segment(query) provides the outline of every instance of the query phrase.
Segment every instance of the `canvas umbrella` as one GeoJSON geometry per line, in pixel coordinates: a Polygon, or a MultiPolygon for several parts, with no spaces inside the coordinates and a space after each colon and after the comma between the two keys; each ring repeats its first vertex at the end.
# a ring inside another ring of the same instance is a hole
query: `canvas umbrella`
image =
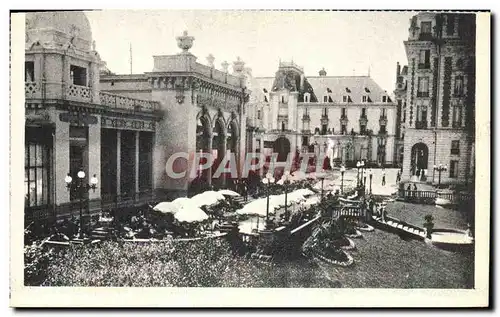
{"type": "Polygon", "coordinates": [[[219,193],[226,196],[240,196],[240,194],[236,192],[231,190],[223,189],[224,190],[219,190],[218,193],[219,193]]]}
{"type": "Polygon", "coordinates": [[[174,202],[162,202],[153,207],[153,210],[158,211],[162,213],[170,213],[174,214],[182,207],[177,204],[172,203],[174,202]]]}
{"type": "Polygon", "coordinates": [[[208,215],[202,210],[199,208],[188,206],[187,207],[183,207],[179,209],[179,211],[174,214],[174,217],[180,222],[186,222],[190,223],[195,222],[200,222],[208,219],[208,215]]]}

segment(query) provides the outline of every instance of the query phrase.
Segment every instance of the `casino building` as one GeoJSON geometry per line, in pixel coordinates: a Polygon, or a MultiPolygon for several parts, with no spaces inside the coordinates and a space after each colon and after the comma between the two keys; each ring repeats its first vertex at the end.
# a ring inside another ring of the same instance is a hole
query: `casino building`
{"type": "Polygon", "coordinates": [[[439,172],[434,170],[434,166],[442,166],[447,168],[441,172],[441,183],[452,183],[457,184],[472,183],[474,179],[475,83],[475,15],[456,13],[419,13],[412,17],[410,23],[408,40],[404,42],[409,64],[403,67],[397,66],[397,80],[395,89],[396,101],[401,107],[401,123],[403,139],[403,180],[423,181],[435,184],[439,182],[439,172]]]}
{"type": "MultiPolygon", "coordinates": [[[[185,34],[176,38],[181,53],[167,56],[154,56],[154,67],[150,73],[129,75],[113,75],[107,70],[96,49],[88,19],[83,12],[61,12],[26,13],[25,79],[25,214],[27,219],[66,215],[78,211],[81,198],[67,189],[65,179],[68,174],[76,181],[79,170],[83,170],[85,174],[84,182],[88,183],[93,175],[98,181],[97,188],[88,192],[86,207],[91,212],[105,208],[137,205],[174,196],[187,194],[191,180],[189,173],[178,179],[167,178],[165,165],[171,155],[178,152],[194,153],[201,152],[212,152],[218,161],[225,153],[232,152],[238,160],[245,150],[246,129],[245,104],[249,94],[245,88],[244,63],[238,60],[233,63],[233,73],[229,74],[227,61],[219,71],[212,65],[207,66],[196,62],[196,57],[189,52],[195,38],[185,34]]],[[[190,160],[178,159],[175,168],[188,171],[190,160]]],[[[203,176],[210,183],[212,170],[207,170],[203,176]]]]}

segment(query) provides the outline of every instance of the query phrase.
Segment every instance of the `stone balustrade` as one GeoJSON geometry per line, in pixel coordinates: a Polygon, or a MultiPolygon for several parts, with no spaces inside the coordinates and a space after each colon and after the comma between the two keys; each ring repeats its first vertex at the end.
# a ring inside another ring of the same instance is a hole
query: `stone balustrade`
{"type": "Polygon", "coordinates": [[[154,101],[144,100],[132,98],[120,95],[113,94],[105,92],[99,92],[100,104],[104,106],[121,109],[125,109],[139,111],[154,111],[159,109],[159,103],[154,101]]]}
{"type": "Polygon", "coordinates": [[[58,83],[25,82],[25,97],[27,100],[32,99],[42,99],[42,86],[45,86],[45,98],[52,99],[58,99],[97,104],[107,107],[118,109],[124,109],[128,110],[152,112],[160,108],[159,102],[137,99],[105,92],[99,92],[97,101],[95,96],[95,92],[91,87],[69,84],[63,89],[63,83],[58,83]]]}
{"type": "Polygon", "coordinates": [[[41,97],[41,88],[39,83],[35,82],[25,82],[25,95],[26,99],[40,99],[41,97]]]}

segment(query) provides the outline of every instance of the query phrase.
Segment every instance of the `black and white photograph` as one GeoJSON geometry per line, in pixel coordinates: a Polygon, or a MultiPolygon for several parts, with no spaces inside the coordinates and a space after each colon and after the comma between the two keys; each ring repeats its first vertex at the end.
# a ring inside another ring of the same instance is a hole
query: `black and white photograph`
{"type": "Polygon", "coordinates": [[[201,306],[327,306],[336,307],[373,306],[396,307],[407,306],[488,307],[490,244],[489,90],[490,12],[469,11],[199,10],[109,10],[54,10],[11,12],[11,305],[20,307],[41,306],[199,306],[193,302],[172,299],[190,291],[201,306]],[[294,290],[291,298],[273,301],[273,295],[294,290]],[[157,301],[147,295],[156,292],[172,293],[157,301]]]}

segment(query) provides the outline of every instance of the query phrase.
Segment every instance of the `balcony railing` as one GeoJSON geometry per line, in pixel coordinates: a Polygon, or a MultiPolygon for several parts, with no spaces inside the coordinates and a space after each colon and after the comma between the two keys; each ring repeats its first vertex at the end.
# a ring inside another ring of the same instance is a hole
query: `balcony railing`
{"type": "Polygon", "coordinates": [[[417,97],[429,97],[429,92],[425,92],[417,91],[417,97]]]}
{"type": "Polygon", "coordinates": [[[310,116],[308,114],[304,114],[302,117],[302,120],[305,121],[310,121],[310,116]]]}
{"type": "Polygon", "coordinates": [[[418,65],[418,69],[430,69],[430,63],[419,63],[418,65]]]}
{"type": "Polygon", "coordinates": [[[138,99],[112,94],[105,92],[100,92],[99,95],[100,99],[100,103],[105,106],[122,109],[126,109],[138,111],[154,111],[159,109],[159,102],[138,99]]]}
{"type": "Polygon", "coordinates": [[[460,149],[458,148],[451,148],[451,154],[455,155],[459,155],[460,153],[460,149]]]}
{"type": "Polygon", "coordinates": [[[427,127],[427,121],[416,121],[415,124],[416,129],[426,129],[427,127]]]}
{"type": "Polygon", "coordinates": [[[453,123],[452,121],[452,127],[455,128],[461,128],[462,126],[462,122],[458,121],[454,121],[453,123]]]}
{"type": "Polygon", "coordinates": [[[40,85],[36,82],[25,82],[25,97],[28,99],[37,99],[41,98],[41,89],[40,85]]]}
{"type": "Polygon", "coordinates": [[[453,93],[453,96],[456,97],[464,97],[465,95],[464,90],[455,89],[453,93]]]}
{"type": "Polygon", "coordinates": [[[67,100],[85,103],[102,105],[102,106],[120,109],[124,109],[138,111],[144,111],[151,112],[160,109],[160,103],[155,101],[137,99],[105,92],[100,92],[96,95],[94,90],[90,87],[71,84],[65,86],[60,83],[25,82],[25,95],[26,99],[43,99],[41,98],[67,100]],[[45,95],[42,97],[42,87],[45,87],[45,95]]]}
{"type": "Polygon", "coordinates": [[[432,33],[420,33],[419,38],[418,36],[419,40],[424,41],[428,41],[433,40],[433,36],[432,33]]]}
{"type": "Polygon", "coordinates": [[[380,116],[379,120],[379,124],[382,126],[386,126],[387,124],[387,116],[380,116]]]}

